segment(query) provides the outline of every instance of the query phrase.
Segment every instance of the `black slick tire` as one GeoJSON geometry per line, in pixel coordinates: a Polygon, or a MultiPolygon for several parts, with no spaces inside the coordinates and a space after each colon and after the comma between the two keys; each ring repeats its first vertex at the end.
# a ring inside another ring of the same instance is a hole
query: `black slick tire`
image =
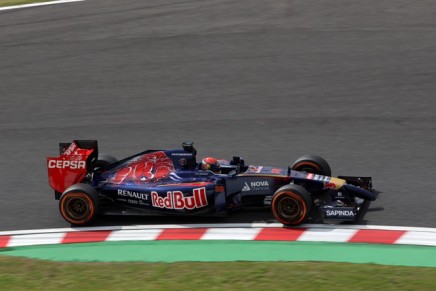
{"type": "Polygon", "coordinates": [[[299,171],[304,171],[310,173],[322,175],[327,176],[331,176],[331,169],[329,165],[325,159],[319,156],[315,155],[303,155],[295,161],[292,167],[292,170],[299,171]]]}

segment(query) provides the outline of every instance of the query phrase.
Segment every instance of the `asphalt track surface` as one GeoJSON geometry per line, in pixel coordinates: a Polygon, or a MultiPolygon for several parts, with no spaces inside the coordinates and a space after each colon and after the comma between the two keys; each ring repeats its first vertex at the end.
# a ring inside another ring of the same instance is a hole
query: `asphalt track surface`
{"type": "MultiPolygon", "coordinates": [[[[83,2],[0,12],[0,230],[66,227],[47,181],[45,157],[57,154],[57,143],[78,139],[98,139],[101,151],[121,158],[148,148],[176,148],[185,140],[194,140],[200,156],[209,155],[225,158],[240,154],[251,164],[286,166],[304,153],[315,153],[324,156],[330,163],[335,175],[372,175],[380,198],[372,203],[362,224],[401,225],[435,227],[436,207],[435,179],[436,175],[436,5],[434,1],[424,0],[418,2],[398,0],[360,1],[256,1],[178,1],[88,0],[83,2]]],[[[94,225],[113,224],[179,223],[200,222],[196,219],[139,217],[133,218],[115,217],[105,220],[100,218],[94,225]]],[[[217,222],[269,221],[273,218],[269,212],[253,213],[242,212],[217,222]]]]}

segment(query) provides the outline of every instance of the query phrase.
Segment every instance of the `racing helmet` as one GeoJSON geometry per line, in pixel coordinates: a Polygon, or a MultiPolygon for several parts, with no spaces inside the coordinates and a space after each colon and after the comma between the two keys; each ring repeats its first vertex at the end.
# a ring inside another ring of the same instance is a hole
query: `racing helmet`
{"type": "Polygon", "coordinates": [[[209,170],[215,173],[220,173],[220,166],[217,159],[212,157],[204,157],[201,163],[201,169],[207,171],[205,170],[209,170]]]}

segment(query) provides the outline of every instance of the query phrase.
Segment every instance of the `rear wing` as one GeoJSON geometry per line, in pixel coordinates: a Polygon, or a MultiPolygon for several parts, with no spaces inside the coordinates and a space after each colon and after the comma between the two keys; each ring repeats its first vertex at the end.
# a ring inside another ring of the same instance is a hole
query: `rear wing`
{"type": "Polygon", "coordinates": [[[55,190],[55,198],[59,200],[61,193],[65,192],[65,189],[74,184],[82,182],[88,173],[92,172],[93,167],[92,166],[93,161],[98,157],[98,145],[96,140],[75,140],[71,143],[59,143],[59,148],[60,156],[56,157],[48,157],[47,162],[48,178],[50,187],[55,190]]]}

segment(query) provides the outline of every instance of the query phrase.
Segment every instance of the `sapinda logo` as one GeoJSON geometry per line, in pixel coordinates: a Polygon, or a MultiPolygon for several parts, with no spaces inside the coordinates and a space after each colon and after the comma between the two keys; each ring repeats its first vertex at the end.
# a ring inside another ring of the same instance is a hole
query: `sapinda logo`
{"type": "Polygon", "coordinates": [[[167,191],[166,197],[162,197],[155,191],[151,192],[152,205],[157,208],[176,209],[186,209],[191,210],[195,208],[200,208],[208,205],[206,194],[206,190],[203,186],[203,188],[199,188],[193,189],[193,196],[189,196],[185,197],[182,191],[167,191]]]}
{"type": "Polygon", "coordinates": [[[355,216],[354,212],[350,210],[327,210],[326,215],[329,216],[355,216]]]}
{"type": "Polygon", "coordinates": [[[86,169],[86,162],[84,161],[79,161],[59,160],[49,160],[48,163],[48,168],[52,168],[65,169],[67,168],[72,169],[86,169]]]}

